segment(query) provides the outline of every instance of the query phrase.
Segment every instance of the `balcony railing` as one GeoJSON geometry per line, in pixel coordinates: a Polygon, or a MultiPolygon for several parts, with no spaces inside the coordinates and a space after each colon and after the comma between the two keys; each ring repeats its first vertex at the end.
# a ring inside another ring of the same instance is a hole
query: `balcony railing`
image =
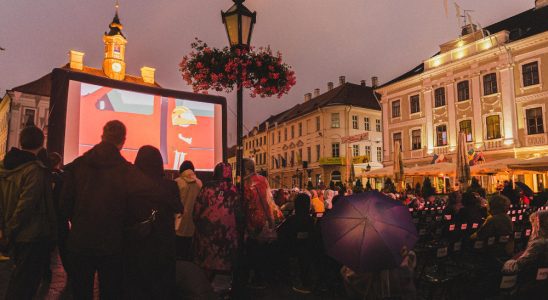
{"type": "Polygon", "coordinates": [[[526,146],[538,146],[547,145],[548,137],[548,133],[540,133],[542,134],[538,134],[528,135],[526,137],[526,146]]]}
{"type": "Polygon", "coordinates": [[[485,140],[484,142],[484,146],[485,150],[492,150],[499,149],[503,147],[503,139],[495,139],[493,140],[485,140]]]}
{"type": "Polygon", "coordinates": [[[449,153],[449,146],[447,145],[448,146],[443,146],[435,147],[434,150],[434,154],[441,155],[439,154],[444,154],[444,155],[449,153]]]}

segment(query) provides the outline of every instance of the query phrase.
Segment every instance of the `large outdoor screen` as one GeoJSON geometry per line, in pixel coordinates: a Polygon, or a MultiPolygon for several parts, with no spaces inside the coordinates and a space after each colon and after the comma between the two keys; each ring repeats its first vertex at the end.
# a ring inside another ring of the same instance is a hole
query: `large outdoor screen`
{"type": "Polygon", "coordinates": [[[90,149],[101,140],[102,129],[105,123],[111,120],[118,120],[124,123],[127,129],[126,141],[121,152],[128,161],[134,162],[139,148],[144,145],[152,145],[159,149],[162,155],[165,169],[178,170],[181,163],[185,160],[192,160],[197,171],[212,171],[215,164],[223,160],[223,108],[221,104],[211,103],[144,93],[88,83],[73,80],[69,80],[66,108],[66,116],[64,146],[64,163],[70,162],[90,149]]]}

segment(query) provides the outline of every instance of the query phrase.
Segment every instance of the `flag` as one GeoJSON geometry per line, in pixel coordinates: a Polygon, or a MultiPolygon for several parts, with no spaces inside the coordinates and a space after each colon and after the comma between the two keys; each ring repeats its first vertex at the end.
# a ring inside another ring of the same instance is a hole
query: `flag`
{"type": "Polygon", "coordinates": [[[475,32],[472,19],[471,15],[467,12],[465,14],[468,20],[468,22],[471,26],[472,30],[474,30],[474,32],[475,32]]]}

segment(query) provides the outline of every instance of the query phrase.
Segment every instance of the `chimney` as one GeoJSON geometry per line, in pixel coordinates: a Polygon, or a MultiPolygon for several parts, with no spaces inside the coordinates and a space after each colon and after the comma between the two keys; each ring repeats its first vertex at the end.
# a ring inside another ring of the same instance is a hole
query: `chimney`
{"type": "Polygon", "coordinates": [[[321,89],[317,88],[314,90],[314,98],[319,96],[320,94],[320,90],[321,89]]]}
{"type": "Polygon", "coordinates": [[[366,80],[361,80],[360,83],[362,87],[366,87],[366,80]]]}
{"type": "Polygon", "coordinates": [[[312,97],[312,94],[310,93],[306,93],[304,96],[304,102],[305,102],[309,101],[312,97]]]}
{"type": "Polygon", "coordinates": [[[333,82],[329,82],[328,81],[327,86],[328,91],[331,91],[332,90],[334,85],[333,86],[333,82]]]}
{"type": "Polygon", "coordinates": [[[144,82],[150,84],[154,84],[155,82],[155,68],[147,67],[145,66],[141,68],[141,76],[144,82]]]}
{"type": "Polygon", "coordinates": [[[69,55],[69,64],[71,69],[83,70],[84,65],[83,62],[83,58],[85,54],[84,52],[74,51],[76,50],[70,50],[69,55]]]}
{"type": "Polygon", "coordinates": [[[345,76],[339,76],[339,85],[341,85],[345,84],[345,76]]]}
{"type": "Polygon", "coordinates": [[[371,79],[372,83],[372,87],[375,88],[378,86],[378,78],[377,76],[373,76],[371,79]]]}
{"type": "Polygon", "coordinates": [[[539,9],[543,7],[548,5],[548,0],[535,0],[535,9],[539,9]]]}

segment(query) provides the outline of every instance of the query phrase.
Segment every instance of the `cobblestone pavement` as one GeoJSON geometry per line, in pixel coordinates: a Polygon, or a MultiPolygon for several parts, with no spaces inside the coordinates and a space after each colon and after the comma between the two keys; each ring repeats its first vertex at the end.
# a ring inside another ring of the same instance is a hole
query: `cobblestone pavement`
{"type": "MultiPolygon", "coordinates": [[[[67,289],[67,278],[57,254],[53,252],[51,268],[52,273],[51,280],[44,280],[41,285],[37,295],[36,299],[73,299],[67,289]]],[[[325,300],[345,299],[339,296],[328,293],[314,293],[307,295],[298,294],[292,291],[291,286],[281,283],[271,284],[267,289],[261,290],[248,290],[249,299],[260,299],[269,300],[288,299],[325,300]]],[[[10,261],[0,262],[0,299],[4,299],[4,295],[6,291],[11,270],[13,266],[10,261]]],[[[98,287],[96,282],[94,299],[98,299],[98,287]]]]}

